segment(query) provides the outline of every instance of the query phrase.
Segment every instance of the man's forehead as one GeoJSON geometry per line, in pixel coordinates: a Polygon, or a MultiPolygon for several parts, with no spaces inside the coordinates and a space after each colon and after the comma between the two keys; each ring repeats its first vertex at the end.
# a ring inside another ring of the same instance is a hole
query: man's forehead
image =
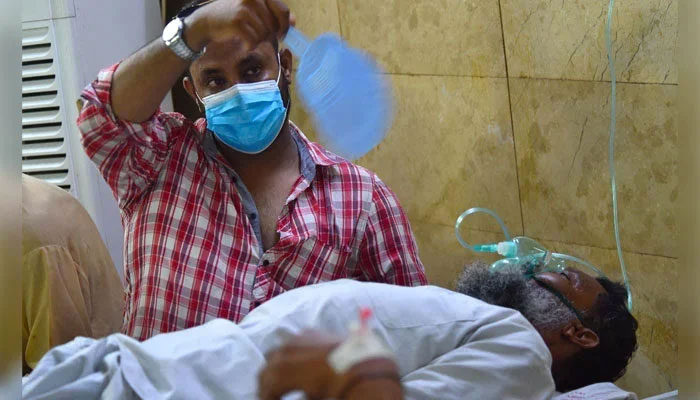
{"type": "Polygon", "coordinates": [[[584,310],[592,308],[599,296],[605,294],[606,290],[594,276],[580,270],[573,268],[567,268],[563,273],[555,272],[545,272],[538,274],[536,281],[541,284],[544,283],[551,289],[555,290],[572,302],[578,308],[584,310]]]}
{"type": "MultiPolygon", "coordinates": [[[[586,289],[590,291],[595,295],[602,294],[606,293],[606,291],[602,284],[600,283],[596,277],[584,271],[579,270],[575,270],[577,273],[581,280],[585,282],[586,289]]],[[[572,270],[570,267],[567,271],[572,270]]]]}
{"type": "MultiPolygon", "coordinates": [[[[600,296],[607,293],[605,289],[599,281],[593,276],[585,272],[578,270],[573,270],[577,275],[577,281],[576,289],[570,297],[584,309],[589,309],[594,306],[600,296]]],[[[571,269],[567,269],[567,271],[571,271],[571,269]]]]}
{"type": "Polygon", "coordinates": [[[244,43],[238,39],[234,39],[223,43],[212,43],[208,45],[204,54],[192,64],[191,68],[196,72],[211,69],[218,69],[224,66],[229,66],[236,65],[246,60],[253,59],[258,59],[275,58],[274,48],[270,42],[262,42],[253,49],[246,49],[244,43]]]}

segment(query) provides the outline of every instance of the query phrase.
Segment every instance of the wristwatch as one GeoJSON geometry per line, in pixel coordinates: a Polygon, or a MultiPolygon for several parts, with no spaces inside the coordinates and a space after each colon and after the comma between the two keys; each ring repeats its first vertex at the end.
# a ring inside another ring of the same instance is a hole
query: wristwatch
{"type": "Polygon", "coordinates": [[[206,48],[198,53],[189,48],[185,42],[182,36],[185,27],[183,19],[179,17],[176,17],[165,26],[162,35],[162,39],[166,46],[171,50],[179,57],[189,62],[192,62],[201,56],[205,52],[206,48]]]}

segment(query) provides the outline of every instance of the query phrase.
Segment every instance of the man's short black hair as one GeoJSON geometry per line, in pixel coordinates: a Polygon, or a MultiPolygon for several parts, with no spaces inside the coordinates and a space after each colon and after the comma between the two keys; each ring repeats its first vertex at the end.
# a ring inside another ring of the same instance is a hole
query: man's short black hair
{"type": "MultiPolygon", "coordinates": [[[[207,0],[193,0],[184,4],[180,9],[176,15],[180,15],[190,9],[192,11],[197,8],[200,4],[209,1],[207,0]]],[[[276,38],[272,38],[270,41],[274,48],[277,53],[279,50],[279,43],[276,38]]],[[[188,67],[185,72],[184,76],[186,76],[191,80],[192,78],[189,67],[188,67]]]]}
{"type": "Polygon", "coordinates": [[[638,323],[627,307],[627,291],[623,285],[605,278],[600,277],[596,280],[602,285],[606,292],[598,297],[592,311],[586,316],[586,321],[599,337],[599,345],[593,348],[581,351],[576,355],[565,361],[559,370],[559,376],[555,377],[556,389],[561,392],[565,392],[600,382],[613,382],[623,376],[631,358],[637,347],[636,331],[638,327],[638,323]]]}

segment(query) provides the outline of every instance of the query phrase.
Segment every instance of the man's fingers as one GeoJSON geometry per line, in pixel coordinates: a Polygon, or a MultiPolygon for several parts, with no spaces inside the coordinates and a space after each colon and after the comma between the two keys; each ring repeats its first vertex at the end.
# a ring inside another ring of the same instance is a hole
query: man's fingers
{"type": "Polygon", "coordinates": [[[268,28],[263,20],[258,15],[254,10],[246,10],[242,11],[241,10],[240,21],[241,30],[244,36],[245,41],[249,42],[252,48],[256,47],[259,42],[267,35],[268,28]]]}
{"type": "Polygon", "coordinates": [[[250,48],[254,48],[263,41],[275,35],[275,31],[277,23],[273,14],[268,9],[264,0],[258,0],[254,1],[249,1],[244,9],[239,12],[238,18],[240,22],[242,32],[245,36],[244,38],[250,48]]]}
{"type": "Polygon", "coordinates": [[[282,372],[283,368],[278,363],[274,362],[268,364],[259,375],[259,389],[258,389],[261,400],[278,400],[283,395],[290,391],[285,374],[282,372]]]}
{"type": "Polygon", "coordinates": [[[274,16],[277,24],[276,27],[276,31],[277,39],[282,39],[287,33],[289,29],[290,23],[290,11],[286,4],[280,0],[265,0],[267,7],[274,16]]]}
{"type": "Polygon", "coordinates": [[[239,24],[239,29],[242,40],[243,46],[246,51],[250,50],[256,47],[261,40],[259,38],[259,34],[255,28],[253,28],[247,21],[239,24]]]}
{"type": "Polygon", "coordinates": [[[279,25],[275,15],[269,8],[266,3],[266,0],[257,0],[252,8],[255,14],[263,24],[264,28],[261,32],[263,33],[262,37],[267,38],[268,36],[275,35],[277,31],[279,25]]]}

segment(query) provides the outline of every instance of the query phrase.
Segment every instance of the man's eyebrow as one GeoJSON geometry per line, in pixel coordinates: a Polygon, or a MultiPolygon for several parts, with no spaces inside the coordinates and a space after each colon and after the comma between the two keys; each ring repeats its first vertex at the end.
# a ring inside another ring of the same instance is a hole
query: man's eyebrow
{"type": "Polygon", "coordinates": [[[208,76],[217,74],[221,72],[222,71],[218,68],[214,67],[209,67],[201,70],[200,75],[203,76],[208,76]]]}
{"type": "Polygon", "coordinates": [[[255,62],[263,62],[263,57],[259,54],[254,52],[249,54],[241,60],[238,64],[241,65],[246,65],[255,62]]]}

